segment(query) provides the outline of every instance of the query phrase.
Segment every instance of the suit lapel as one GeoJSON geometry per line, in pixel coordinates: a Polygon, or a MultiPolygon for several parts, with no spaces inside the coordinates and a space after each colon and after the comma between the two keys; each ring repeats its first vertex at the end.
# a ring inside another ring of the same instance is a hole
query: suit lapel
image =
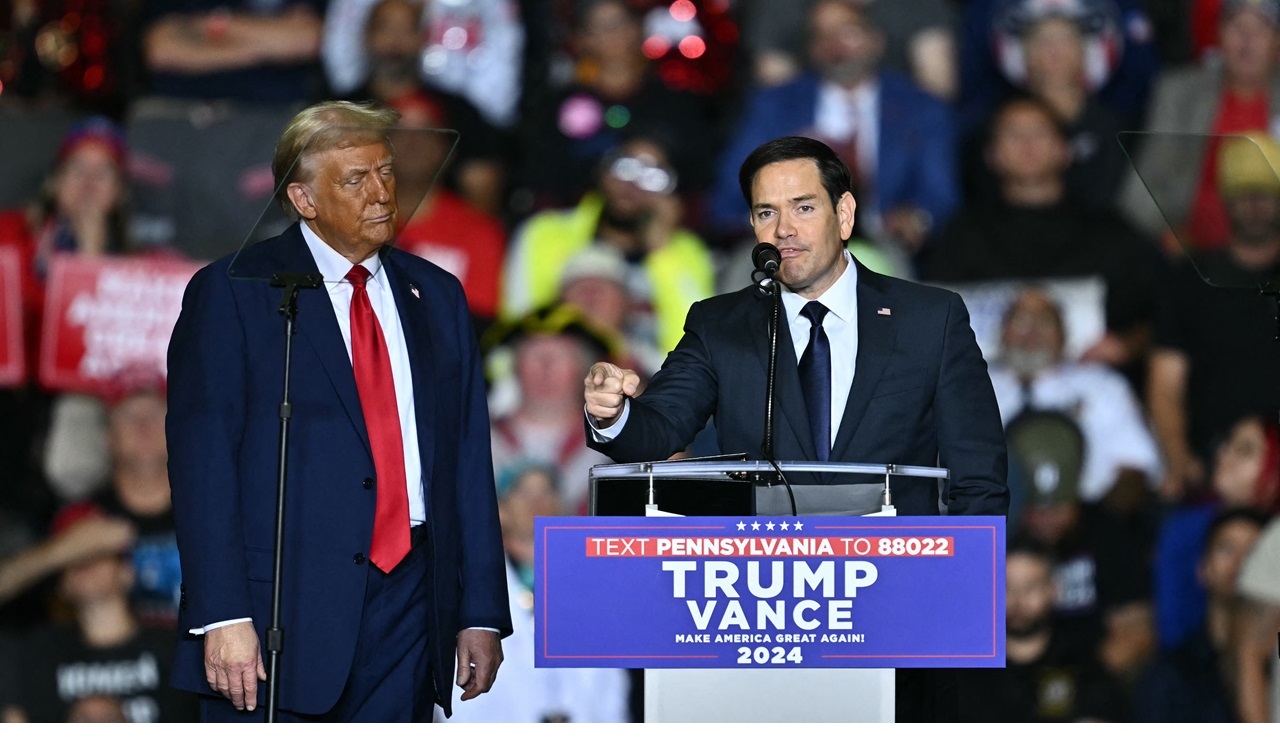
{"type": "MultiPolygon", "coordinates": [[[[798,373],[798,359],[795,354],[785,311],[780,309],[774,404],[774,442],[775,460],[787,461],[817,459],[798,373]],[[778,450],[787,446],[781,433],[788,433],[793,444],[801,449],[802,455],[795,459],[777,459],[778,450]]],[[[755,304],[759,318],[750,322],[762,328],[750,330],[757,355],[761,358],[767,393],[768,360],[770,348],[769,337],[769,328],[772,318],[772,298],[761,295],[755,304]]]]}
{"type": "Polygon", "coordinates": [[[858,315],[858,344],[854,378],[836,439],[834,443],[831,458],[858,462],[872,460],[847,458],[852,440],[889,361],[896,338],[897,330],[894,316],[879,314],[880,309],[894,307],[886,297],[886,284],[883,277],[858,263],[857,305],[858,315]]]}
{"type": "Polygon", "coordinates": [[[413,284],[394,259],[395,249],[386,246],[381,253],[381,257],[402,327],[410,363],[420,458],[423,479],[431,479],[435,445],[430,429],[435,428],[436,404],[440,391],[433,391],[433,380],[439,376],[431,347],[439,343],[433,339],[432,326],[428,318],[431,313],[424,301],[432,300],[436,296],[423,291],[422,286],[413,284]]]}
{"type": "MultiPolygon", "coordinates": [[[[329,284],[323,284],[320,289],[299,291],[297,316],[295,321],[296,335],[301,338],[296,344],[309,347],[314,353],[368,451],[370,446],[351,361],[335,315],[333,305],[328,293],[329,284]]],[[[296,224],[286,234],[284,246],[281,250],[279,265],[283,271],[298,272],[317,272],[317,266],[299,230],[300,226],[296,224]]],[[[280,288],[272,288],[278,298],[280,288]]]]}

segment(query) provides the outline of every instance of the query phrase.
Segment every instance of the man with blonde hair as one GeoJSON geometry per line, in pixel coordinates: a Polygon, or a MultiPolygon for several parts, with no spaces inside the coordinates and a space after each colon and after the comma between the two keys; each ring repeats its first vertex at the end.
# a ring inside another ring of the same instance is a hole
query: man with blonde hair
{"type": "Polygon", "coordinates": [[[281,630],[289,637],[279,652],[278,718],[282,721],[430,721],[433,701],[450,714],[451,682],[456,681],[466,701],[490,690],[502,659],[500,638],[512,632],[494,487],[484,381],[464,295],[457,279],[429,262],[390,247],[396,224],[395,176],[389,136],[396,114],[378,106],[328,101],[300,112],[283,130],[273,163],[279,201],[296,222],[282,233],[205,267],[190,281],[170,345],[168,434],[171,485],[183,576],[174,685],[200,694],[205,721],[262,721],[264,652],[272,612],[279,419],[291,416],[296,432],[290,440],[283,549],[281,630]],[[279,404],[285,370],[279,288],[269,278],[281,273],[319,273],[324,285],[298,293],[290,408],[279,404]]]}

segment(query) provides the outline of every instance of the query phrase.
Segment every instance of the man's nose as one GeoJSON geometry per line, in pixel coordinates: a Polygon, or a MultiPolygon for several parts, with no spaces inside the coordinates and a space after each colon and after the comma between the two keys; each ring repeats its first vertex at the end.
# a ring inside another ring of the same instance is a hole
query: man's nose
{"type": "Polygon", "coordinates": [[[387,181],[379,176],[377,176],[372,179],[372,184],[370,190],[370,196],[375,202],[382,203],[386,203],[391,199],[390,188],[387,181]]]}
{"type": "Polygon", "coordinates": [[[784,212],[780,212],[775,220],[775,226],[774,230],[776,239],[780,240],[784,240],[795,235],[796,231],[793,220],[790,215],[784,212]]]}

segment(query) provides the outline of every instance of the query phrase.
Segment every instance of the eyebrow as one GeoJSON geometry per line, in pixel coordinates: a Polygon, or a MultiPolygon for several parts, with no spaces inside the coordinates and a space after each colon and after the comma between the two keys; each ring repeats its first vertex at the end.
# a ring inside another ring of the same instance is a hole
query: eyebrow
{"type": "MultiPolygon", "coordinates": [[[[791,198],[789,202],[794,203],[799,203],[818,199],[818,194],[803,194],[798,196],[791,198]]],[[[775,206],[770,203],[757,203],[753,205],[753,210],[758,210],[764,208],[774,208],[775,206]]]]}
{"type": "Polygon", "coordinates": [[[341,175],[339,179],[345,180],[355,176],[365,174],[375,169],[381,169],[392,166],[395,163],[393,157],[388,159],[376,165],[372,168],[358,167],[351,168],[341,175]]]}

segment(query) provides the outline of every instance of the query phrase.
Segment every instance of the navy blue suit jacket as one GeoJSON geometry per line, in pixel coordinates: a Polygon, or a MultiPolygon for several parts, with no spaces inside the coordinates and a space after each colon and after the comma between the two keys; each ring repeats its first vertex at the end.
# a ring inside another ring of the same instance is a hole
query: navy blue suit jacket
{"type": "MultiPolygon", "coordinates": [[[[316,265],[296,223],[281,235],[248,248],[235,261],[236,279],[228,275],[229,256],[200,270],[189,283],[169,348],[168,433],[170,478],[184,583],[173,682],[181,688],[212,695],[203,676],[203,640],[188,630],[228,619],[252,617],[261,638],[270,621],[279,431],[284,355],[284,319],[278,313],[282,292],[264,278],[278,272],[316,272],[316,265]]],[[[300,291],[293,349],[284,571],[280,709],[323,714],[337,702],[350,671],[362,614],[376,494],[365,482],[376,474],[351,363],[326,289],[300,291]]],[[[403,326],[410,359],[427,514],[430,569],[428,634],[435,695],[422,695],[450,710],[457,631],[467,627],[487,627],[511,633],[503,553],[496,508],[486,397],[478,351],[460,283],[445,271],[406,252],[384,247],[381,256],[403,326]]]]}
{"type": "MultiPolygon", "coordinates": [[[[909,79],[884,70],[878,76],[880,88],[878,148],[875,181],[878,211],[885,213],[897,206],[917,206],[928,211],[936,225],[944,223],[960,204],[960,185],[955,163],[957,135],[952,113],[944,102],[919,89],[909,79]]],[[[738,180],[739,167],[754,148],[779,136],[798,135],[817,137],[814,128],[821,80],[815,73],[806,73],[790,83],[757,90],[748,102],[739,122],[720,157],[709,205],[711,225],[718,229],[732,231],[748,228],[748,209],[743,199],[738,180]]]]}
{"type": "MultiPolygon", "coordinates": [[[[858,344],[852,387],[830,456],[830,461],[946,467],[951,471],[946,500],[948,515],[1006,515],[1008,505],[1006,444],[993,389],[962,300],[953,292],[881,275],[857,264],[858,344]]],[[[721,453],[743,452],[759,460],[764,431],[771,299],[754,286],[697,303],[689,310],[684,337],[642,394],[630,402],[629,417],[618,437],[608,444],[590,444],[620,463],[664,459],[687,446],[712,415],[721,453]]],[[[784,319],[780,321],[774,412],[774,458],[779,461],[816,460],[790,333],[784,319]]],[[[900,515],[938,515],[939,497],[935,480],[905,477],[893,480],[893,502],[900,515]]],[[[851,359],[833,354],[832,362],[851,359]]]]}

